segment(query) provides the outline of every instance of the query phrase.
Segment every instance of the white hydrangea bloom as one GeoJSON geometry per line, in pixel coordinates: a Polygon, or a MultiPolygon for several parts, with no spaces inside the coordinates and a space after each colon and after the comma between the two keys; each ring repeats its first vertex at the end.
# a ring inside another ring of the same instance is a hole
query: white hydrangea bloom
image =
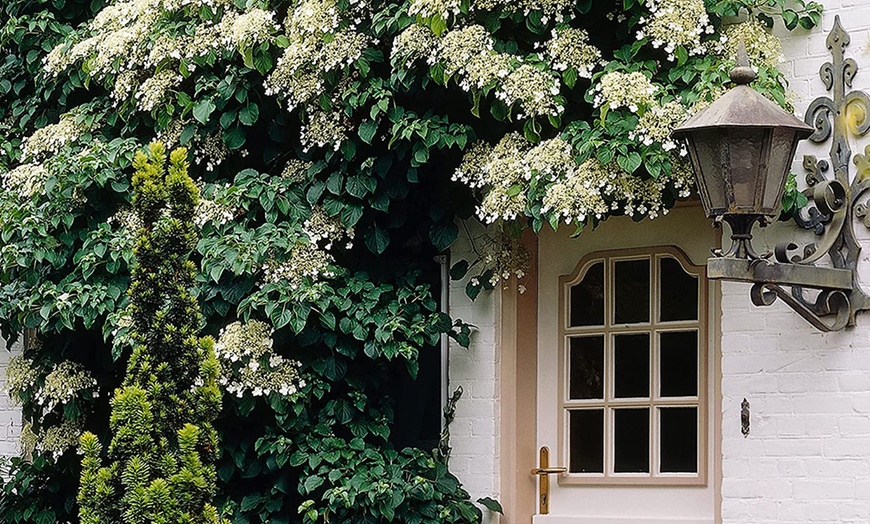
{"type": "Polygon", "coordinates": [[[617,109],[621,107],[626,107],[632,112],[637,112],[641,106],[646,107],[654,104],[654,96],[657,91],[656,86],[641,72],[626,73],[616,71],[605,74],[601,77],[595,87],[594,106],[599,107],[606,104],[611,109],[617,109]]]}
{"type": "Polygon", "coordinates": [[[678,46],[685,48],[689,55],[698,55],[704,53],[705,49],[701,42],[702,35],[712,33],[713,31],[703,0],[646,0],[646,5],[650,12],[650,16],[641,20],[644,28],[637,34],[638,40],[647,37],[651,39],[653,47],[658,48],[663,47],[671,62],[675,59],[675,51],[678,46]]]}

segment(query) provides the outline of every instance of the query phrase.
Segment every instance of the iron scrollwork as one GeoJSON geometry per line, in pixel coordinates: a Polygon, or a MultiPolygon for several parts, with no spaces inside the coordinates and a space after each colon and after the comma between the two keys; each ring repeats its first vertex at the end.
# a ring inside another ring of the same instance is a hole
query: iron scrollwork
{"type": "Polygon", "coordinates": [[[821,331],[836,331],[854,325],[857,312],[870,309],[870,299],[858,283],[857,266],[861,247],[855,236],[853,225],[854,219],[861,220],[865,226],[870,227],[870,206],[857,200],[870,188],[870,146],[853,158],[849,137],[860,138],[870,132],[870,98],[865,92],[850,90],[859,66],[855,60],[844,56],[851,39],[837,18],[825,42],[834,60],[821,65],[820,76],[830,96],[819,97],[809,105],[804,121],[815,129],[809,140],[821,144],[831,140],[830,160],[819,160],[812,156],[805,156],[803,162],[808,188],[803,192],[811,203],[799,212],[795,220],[800,227],[813,230],[820,238],[815,242],[800,246],[790,242],[778,245],[774,251],[776,261],[781,264],[811,266],[828,254],[832,268],[851,271],[852,277],[851,289],[837,289],[825,285],[826,268],[818,268],[818,285],[808,286],[784,285],[774,282],[756,282],[751,294],[754,305],[768,306],[779,298],[821,331]],[[813,298],[809,298],[804,288],[814,288],[820,291],[813,298]],[[857,167],[855,176],[851,176],[851,164],[857,167]]]}

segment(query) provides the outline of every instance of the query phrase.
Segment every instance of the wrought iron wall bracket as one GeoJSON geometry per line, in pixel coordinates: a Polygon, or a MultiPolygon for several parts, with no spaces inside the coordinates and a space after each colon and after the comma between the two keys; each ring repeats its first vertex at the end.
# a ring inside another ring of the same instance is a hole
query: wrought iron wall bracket
{"type": "MultiPolygon", "coordinates": [[[[857,268],[861,247],[856,238],[853,226],[856,218],[870,228],[870,206],[860,198],[870,187],[870,144],[853,158],[849,138],[863,138],[870,130],[870,98],[864,91],[850,90],[858,68],[857,61],[844,55],[850,39],[838,16],[825,42],[834,60],[821,65],[820,78],[831,95],[819,97],[809,105],[804,121],[816,129],[808,140],[820,144],[830,141],[830,162],[807,155],[803,160],[808,188],[804,192],[810,203],[794,218],[799,227],[813,230],[820,238],[816,241],[801,246],[790,242],[777,245],[773,252],[762,256],[734,257],[731,252],[708,260],[708,278],[752,282],[751,299],[756,306],[768,306],[780,299],[820,331],[837,331],[855,325],[857,312],[870,310],[870,298],[859,284],[857,268]],[[830,267],[816,266],[825,256],[829,257],[830,267]],[[806,289],[815,290],[812,297],[807,295],[806,289]]],[[[751,247],[741,247],[752,254],[751,247]]]]}

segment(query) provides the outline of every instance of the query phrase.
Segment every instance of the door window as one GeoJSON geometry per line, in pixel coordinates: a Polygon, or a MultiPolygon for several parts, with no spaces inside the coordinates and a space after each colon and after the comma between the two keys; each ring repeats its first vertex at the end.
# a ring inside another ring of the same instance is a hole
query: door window
{"type": "Polygon", "coordinates": [[[706,417],[705,286],[699,270],[672,252],[603,256],[589,259],[562,289],[561,339],[562,343],[561,400],[561,451],[569,471],[560,483],[642,483],[696,484],[706,482],[706,417]]]}

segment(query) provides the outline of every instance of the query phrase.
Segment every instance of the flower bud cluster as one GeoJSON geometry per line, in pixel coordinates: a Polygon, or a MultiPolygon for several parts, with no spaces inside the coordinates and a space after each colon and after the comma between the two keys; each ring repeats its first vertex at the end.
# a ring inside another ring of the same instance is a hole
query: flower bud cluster
{"type": "Polygon", "coordinates": [[[558,23],[565,21],[565,14],[570,12],[574,8],[575,2],[571,0],[472,0],[472,7],[477,10],[493,11],[516,12],[523,12],[526,16],[532,11],[541,11],[543,14],[541,22],[547,24],[550,20],[554,20],[558,23]]]}
{"type": "Polygon", "coordinates": [[[229,155],[229,151],[222,139],[219,133],[208,134],[203,138],[196,137],[193,144],[191,145],[191,149],[194,153],[193,159],[195,164],[200,165],[204,163],[206,171],[212,172],[227,159],[229,155]]]}
{"type": "Polygon", "coordinates": [[[591,216],[602,218],[610,209],[602,194],[602,190],[607,184],[612,172],[619,172],[618,166],[602,164],[594,159],[589,159],[571,171],[563,178],[548,187],[542,202],[542,212],[552,212],[559,216],[568,224],[575,220],[582,223],[591,216]]]}
{"type": "Polygon", "coordinates": [[[615,71],[603,75],[595,86],[594,106],[599,107],[606,104],[611,109],[625,107],[635,114],[640,108],[652,105],[655,101],[653,97],[657,91],[657,87],[651,83],[650,79],[641,72],[626,73],[615,71]]]}
{"type": "Polygon", "coordinates": [[[675,51],[678,46],[686,49],[689,55],[698,55],[704,53],[705,49],[701,42],[702,35],[713,33],[714,29],[710,22],[703,0],[646,0],[646,5],[651,13],[649,17],[640,19],[645,28],[637,33],[638,40],[648,37],[652,40],[653,47],[658,48],[663,47],[670,61],[675,61],[675,51]]]}
{"type": "Polygon", "coordinates": [[[209,223],[215,226],[220,226],[226,224],[234,218],[236,214],[236,210],[230,205],[226,203],[201,197],[198,202],[194,212],[193,221],[195,226],[200,229],[209,223]]]}
{"type": "Polygon", "coordinates": [[[522,111],[517,117],[522,118],[540,116],[557,116],[564,111],[564,107],[557,103],[554,97],[560,93],[561,88],[559,79],[547,72],[524,63],[507,75],[496,92],[496,97],[509,106],[518,103],[522,111]]]}
{"type": "Polygon", "coordinates": [[[482,25],[470,25],[466,27],[450,30],[444,34],[437,49],[433,49],[445,68],[444,72],[446,76],[452,76],[457,74],[464,75],[467,67],[472,60],[482,55],[487,56],[493,52],[493,40],[488,31],[482,25]]]}
{"type": "Polygon", "coordinates": [[[299,369],[302,365],[297,361],[287,359],[276,353],[273,348],[273,330],[265,323],[255,320],[245,323],[235,322],[222,329],[215,347],[215,353],[221,364],[222,372],[218,382],[230,393],[240,398],[249,392],[252,396],[267,396],[273,393],[292,396],[305,386],[305,382],[300,376],[299,369]]]}
{"type": "MultiPolygon", "coordinates": [[[[101,10],[87,27],[86,37],[75,43],[63,43],[54,48],[44,59],[43,66],[50,75],[55,76],[76,62],[85,62],[88,76],[107,83],[117,106],[133,96],[138,110],[151,111],[165,102],[167,94],[184,80],[178,72],[182,60],[189,71],[195,70],[197,60],[212,53],[224,51],[244,51],[258,44],[272,40],[280,27],[275,21],[275,13],[256,7],[245,9],[239,7],[231,0],[120,0],[101,10]],[[162,22],[187,9],[187,14],[195,23],[184,31],[169,31],[162,22]],[[215,23],[199,18],[200,8],[212,13],[221,8],[223,12],[221,22],[215,23]]],[[[310,6],[318,3],[309,1],[310,6]]]]}
{"type": "Polygon", "coordinates": [[[523,214],[527,205],[526,195],[530,181],[546,180],[551,181],[576,168],[571,145],[558,137],[543,141],[533,146],[518,133],[512,133],[505,136],[496,146],[492,147],[484,142],[476,142],[467,150],[460,165],[453,176],[453,180],[460,181],[472,188],[487,188],[488,191],[477,211],[478,216],[488,224],[500,219],[511,220],[523,214]]]}
{"type": "Polygon", "coordinates": [[[308,177],[308,170],[312,167],[312,163],[298,159],[290,159],[287,163],[282,171],[281,176],[284,179],[292,183],[304,182],[308,177]]]}
{"type": "Polygon", "coordinates": [[[556,70],[561,71],[572,68],[577,72],[577,76],[581,78],[591,78],[594,68],[603,64],[601,51],[589,43],[589,36],[585,30],[568,27],[553,31],[551,40],[546,43],[546,52],[550,59],[551,67],[556,70]]]}
{"type": "Polygon", "coordinates": [[[553,213],[569,225],[572,221],[585,222],[589,217],[602,218],[606,215],[621,210],[627,216],[647,216],[652,219],[668,211],[662,206],[662,193],[669,183],[680,190],[680,196],[687,196],[691,185],[691,172],[686,162],[676,157],[671,157],[675,166],[671,177],[645,178],[626,173],[614,162],[605,165],[594,158],[588,159],[565,177],[548,187],[542,203],[542,212],[553,213]]]}
{"type": "Polygon", "coordinates": [[[281,29],[280,25],[276,23],[274,13],[258,8],[254,8],[243,14],[225,16],[222,25],[223,42],[226,47],[235,46],[241,49],[250,48],[263,42],[272,41],[275,33],[281,29]]]}
{"type": "Polygon", "coordinates": [[[428,64],[434,63],[434,56],[432,51],[437,48],[438,42],[437,36],[426,26],[419,24],[411,24],[398,35],[394,38],[391,54],[392,60],[400,60],[404,67],[409,67],[416,61],[420,59],[426,59],[428,64]]]}

